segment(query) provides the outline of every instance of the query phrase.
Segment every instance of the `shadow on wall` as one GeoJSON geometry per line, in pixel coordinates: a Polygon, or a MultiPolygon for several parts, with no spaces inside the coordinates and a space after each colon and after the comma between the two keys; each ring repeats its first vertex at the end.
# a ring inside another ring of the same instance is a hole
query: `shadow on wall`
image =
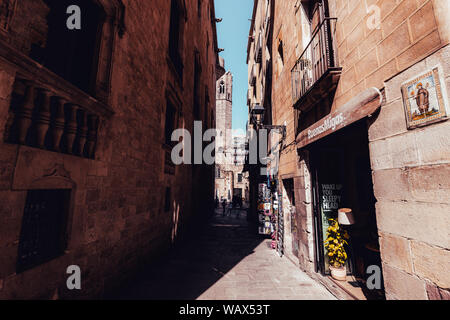
{"type": "Polygon", "coordinates": [[[114,292],[105,295],[106,299],[122,300],[195,300],[211,287],[243,259],[254,252],[254,250],[264,239],[255,234],[248,225],[246,216],[242,211],[239,217],[234,214],[223,217],[221,210],[217,210],[217,215],[211,219],[210,223],[201,230],[154,263],[144,268],[138,275],[122,288],[114,292]]]}
{"type": "Polygon", "coordinates": [[[180,206],[174,200],[173,203],[173,208],[172,225],[171,238],[172,244],[174,244],[176,240],[179,226],[179,220],[180,206]]]}

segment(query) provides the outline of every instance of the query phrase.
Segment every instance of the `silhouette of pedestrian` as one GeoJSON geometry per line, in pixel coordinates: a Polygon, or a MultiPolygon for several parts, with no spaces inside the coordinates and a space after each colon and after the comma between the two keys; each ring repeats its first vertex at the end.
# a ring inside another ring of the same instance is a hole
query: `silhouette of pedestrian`
{"type": "Polygon", "coordinates": [[[226,208],[227,203],[225,199],[223,199],[222,202],[223,212],[223,216],[225,216],[226,208]]]}

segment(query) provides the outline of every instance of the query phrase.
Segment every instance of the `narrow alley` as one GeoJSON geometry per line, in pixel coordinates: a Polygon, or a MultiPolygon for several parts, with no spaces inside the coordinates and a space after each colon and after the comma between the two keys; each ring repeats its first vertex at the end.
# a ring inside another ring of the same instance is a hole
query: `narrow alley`
{"type": "Polygon", "coordinates": [[[116,294],[110,295],[110,299],[167,300],[319,300],[337,299],[323,287],[308,276],[287,259],[281,259],[275,250],[270,248],[271,240],[259,237],[255,232],[251,232],[244,211],[239,215],[234,211],[224,217],[220,208],[208,225],[189,241],[183,243],[157,262],[150,266],[116,294]]]}
{"type": "MultiPolygon", "coordinates": [[[[0,300],[112,300],[116,301],[149,300],[145,315],[152,305],[173,313],[176,320],[191,319],[197,313],[177,313],[178,302],[203,310],[207,304],[223,307],[244,301],[273,301],[273,315],[283,320],[276,309],[300,314],[299,299],[332,304],[347,300],[450,300],[450,225],[450,0],[0,0],[0,300]]],[[[322,309],[337,318],[354,309],[338,307],[322,309]]]]}

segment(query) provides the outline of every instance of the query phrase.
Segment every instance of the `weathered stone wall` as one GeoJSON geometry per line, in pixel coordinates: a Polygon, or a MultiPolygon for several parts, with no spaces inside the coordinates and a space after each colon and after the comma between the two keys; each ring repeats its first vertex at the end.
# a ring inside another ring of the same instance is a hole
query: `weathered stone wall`
{"type": "Polygon", "coordinates": [[[216,86],[216,120],[217,128],[223,134],[217,140],[217,148],[222,147],[225,151],[231,144],[231,134],[232,124],[233,84],[233,77],[232,72],[228,71],[217,81],[216,86]],[[224,92],[220,94],[220,85],[223,81],[224,87],[224,92]]]}
{"type": "MultiPolygon", "coordinates": [[[[9,26],[11,35],[10,42],[11,44],[22,52],[28,55],[31,50],[32,44],[36,45],[40,47],[45,47],[48,28],[46,18],[50,10],[43,0],[24,0],[22,1],[17,1],[15,6],[11,3],[10,12],[12,16],[11,22],[9,26]]],[[[10,0],[6,0],[8,1],[13,2],[10,0]]]]}
{"type": "MultiPolygon", "coordinates": [[[[336,40],[339,63],[343,70],[333,101],[333,109],[339,108],[357,94],[371,87],[385,89],[386,101],[377,117],[371,119],[369,133],[371,163],[373,172],[374,192],[378,202],[376,207],[387,299],[448,299],[448,277],[442,272],[444,261],[449,261],[448,205],[447,201],[449,173],[448,134],[449,122],[440,123],[410,131],[406,130],[406,122],[399,84],[440,63],[448,89],[449,33],[448,17],[449,11],[449,2],[444,0],[377,0],[329,0],[330,16],[337,17],[336,40]],[[374,13],[368,9],[374,4],[380,9],[380,28],[369,28],[367,23],[374,13]]],[[[275,1],[273,48],[273,86],[272,90],[273,124],[287,124],[287,146],[295,139],[295,117],[292,100],[290,71],[308,43],[310,35],[300,1],[275,1]],[[284,59],[282,64],[277,54],[281,41],[284,59]]],[[[281,154],[279,178],[284,179],[294,177],[299,239],[299,262],[302,269],[313,271],[314,249],[309,161],[307,152],[301,151],[298,155],[294,145],[281,154]]]]}
{"type": "Polygon", "coordinates": [[[311,183],[311,176],[309,168],[309,156],[308,152],[304,151],[300,154],[299,167],[299,175],[294,180],[295,199],[297,215],[297,227],[299,247],[298,257],[300,267],[307,272],[313,272],[315,263],[314,261],[315,257],[314,253],[315,247],[313,217],[312,188],[311,183]]]}
{"type": "Polygon", "coordinates": [[[373,172],[374,191],[377,201],[376,210],[387,299],[449,299],[450,278],[443,270],[450,259],[450,235],[449,231],[450,221],[450,204],[448,198],[450,186],[450,156],[449,152],[450,140],[448,133],[450,129],[450,122],[438,123],[413,130],[407,130],[400,85],[408,80],[437,65],[441,65],[448,93],[450,86],[450,47],[447,46],[391,79],[385,82],[386,94],[386,102],[376,119],[373,119],[369,131],[371,163],[373,172]]]}
{"type": "Polygon", "coordinates": [[[433,52],[449,43],[448,32],[448,22],[441,18],[449,13],[448,0],[425,0],[421,1],[407,0],[396,1],[386,0],[329,0],[331,15],[338,18],[336,30],[336,37],[339,61],[343,70],[334,101],[334,107],[337,108],[365,89],[371,87],[383,88],[385,80],[413,65],[433,52]],[[370,28],[374,11],[369,10],[373,4],[380,9],[381,19],[379,28],[370,28]]]}
{"type": "MultiPolygon", "coordinates": [[[[192,167],[185,165],[176,167],[174,175],[164,174],[164,136],[166,96],[170,95],[179,101],[179,126],[192,130],[193,124],[194,51],[199,51],[202,70],[200,82],[202,114],[215,115],[216,55],[211,17],[213,1],[203,1],[201,19],[197,12],[197,1],[185,1],[187,18],[184,25],[183,52],[182,56],[184,67],[182,84],[178,79],[168,57],[170,2],[165,0],[149,1],[124,0],[126,31],[121,39],[116,34],[113,58],[110,104],[115,113],[110,119],[101,119],[95,160],[0,142],[0,253],[2,257],[0,267],[0,298],[83,298],[101,295],[129,277],[131,273],[170,246],[185,229],[189,222],[201,214],[193,208],[191,193],[185,191],[196,185],[203,198],[213,199],[213,168],[203,168],[194,174],[192,167]],[[22,273],[16,273],[17,251],[27,189],[55,165],[64,169],[73,185],[68,247],[64,255],[22,273]],[[66,268],[71,264],[79,265],[82,272],[82,291],[68,291],[66,287],[66,268]],[[165,195],[167,187],[171,188],[170,210],[165,212],[165,195]]],[[[8,113],[15,74],[15,66],[2,59],[0,65],[0,134],[2,138],[8,113]]],[[[15,16],[25,19],[12,24],[26,26],[35,13],[15,16]]],[[[207,127],[214,127],[214,117],[207,116],[207,127]]],[[[11,29],[14,36],[22,34],[21,29],[11,29]]]]}
{"type": "Polygon", "coordinates": [[[273,77],[274,81],[272,91],[272,101],[273,107],[272,116],[274,124],[285,124],[287,128],[284,144],[286,147],[283,151],[280,158],[279,174],[281,176],[298,176],[297,167],[298,160],[295,146],[291,143],[295,141],[295,126],[293,104],[291,86],[291,71],[302,50],[302,44],[297,41],[292,41],[292,39],[299,39],[302,31],[301,21],[302,17],[302,9],[300,8],[299,1],[275,1],[273,45],[272,49],[273,55],[273,77]],[[282,49],[282,58],[280,53],[282,49]]]}
{"type": "MultiPolygon", "coordinates": [[[[286,124],[286,138],[284,142],[285,147],[280,155],[279,174],[279,179],[294,178],[297,235],[293,235],[290,228],[285,228],[285,239],[290,243],[286,247],[286,255],[292,255],[292,241],[298,241],[298,259],[300,267],[305,270],[314,270],[314,242],[312,222],[312,206],[310,198],[310,182],[305,160],[297,154],[297,150],[295,146],[295,122],[291,86],[291,70],[307,43],[304,38],[307,36],[304,24],[306,18],[301,7],[300,1],[275,1],[274,15],[273,54],[273,72],[272,103],[273,107],[272,114],[272,124],[286,124]],[[282,49],[282,55],[278,52],[282,49]]],[[[292,223],[289,210],[284,210],[284,220],[292,223]]]]}

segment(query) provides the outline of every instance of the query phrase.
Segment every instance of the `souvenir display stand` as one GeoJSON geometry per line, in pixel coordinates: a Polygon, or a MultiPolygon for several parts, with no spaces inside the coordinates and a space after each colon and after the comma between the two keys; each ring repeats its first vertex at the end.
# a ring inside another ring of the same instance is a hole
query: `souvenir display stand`
{"type": "Polygon", "coordinates": [[[269,189],[265,183],[260,183],[258,190],[258,220],[259,224],[258,227],[258,231],[260,235],[271,235],[274,231],[274,225],[272,219],[272,211],[271,194],[269,189]]]}

